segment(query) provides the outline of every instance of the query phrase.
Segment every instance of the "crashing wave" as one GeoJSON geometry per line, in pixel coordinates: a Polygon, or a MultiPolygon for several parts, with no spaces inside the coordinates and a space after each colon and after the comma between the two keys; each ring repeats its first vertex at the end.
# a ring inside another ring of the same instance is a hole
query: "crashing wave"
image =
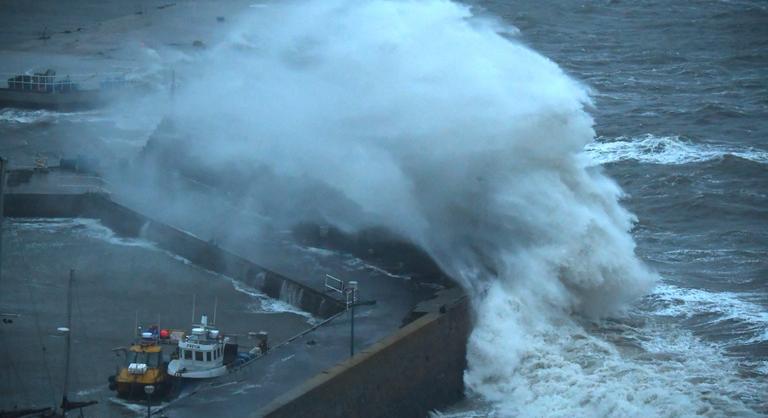
{"type": "MultiPolygon", "coordinates": [[[[185,147],[212,168],[255,167],[270,174],[245,178],[250,194],[270,200],[270,218],[287,222],[314,221],[331,224],[348,232],[379,225],[407,238],[427,251],[446,273],[457,279],[469,292],[478,315],[469,343],[465,381],[471,395],[491,403],[500,416],[593,416],[603,414],[634,416],[684,415],[692,413],[741,413],[745,408],[725,390],[704,394],[695,391],[685,368],[668,369],[669,363],[645,363],[625,354],[615,343],[586,328],[580,319],[619,314],[652,289],[658,277],[638,259],[630,232],[636,218],[618,203],[623,191],[583,154],[594,145],[593,120],[584,108],[591,104],[588,89],[566,75],[555,63],[501,33],[499,22],[472,16],[471,7],[443,0],[407,1],[320,0],[276,3],[244,17],[226,42],[207,51],[196,68],[200,75],[177,94],[177,126],[185,130],[185,147]]],[[[715,369],[725,359],[709,352],[697,370],[715,369]]]]}

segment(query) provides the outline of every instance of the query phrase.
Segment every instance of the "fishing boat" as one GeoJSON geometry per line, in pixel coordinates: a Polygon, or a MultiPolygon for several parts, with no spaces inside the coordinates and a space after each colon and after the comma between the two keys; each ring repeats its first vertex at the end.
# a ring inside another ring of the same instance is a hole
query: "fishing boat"
{"type": "Polygon", "coordinates": [[[109,389],[117,392],[118,397],[126,399],[142,399],[146,397],[145,386],[153,386],[156,396],[165,396],[171,388],[172,380],[167,371],[167,363],[164,359],[163,348],[160,343],[161,337],[158,327],[154,326],[141,333],[140,338],[128,348],[120,348],[113,350],[124,354],[124,360],[122,365],[118,367],[115,375],[109,377],[109,389]]]}
{"type": "Polygon", "coordinates": [[[227,374],[230,370],[255,358],[266,352],[267,348],[267,333],[258,333],[259,344],[251,350],[244,352],[238,352],[238,345],[232,337],[224,336],[213,324],[209,324],[207,315],[202,315],[200,324],[194,324],[189,334],[179,341],[176,356],[168,365],[168,374],[177,377],[188,379],[207,379],[219,377],[227,374]]]}
{"type": "Polygon", "coordinates": [[[237,352],[237,345],[230,343],[229,337],[224,337],[219,330],[209,325],[207,315],[202,315],[200,323],[193,326],[191,333],[178,343],[178,358],[171,361],[168,367],[168,373],[174,376],[195,379],[203,379],[217,377],[226,374],[227,370],[226,364],[232,361],[237,352]]]}

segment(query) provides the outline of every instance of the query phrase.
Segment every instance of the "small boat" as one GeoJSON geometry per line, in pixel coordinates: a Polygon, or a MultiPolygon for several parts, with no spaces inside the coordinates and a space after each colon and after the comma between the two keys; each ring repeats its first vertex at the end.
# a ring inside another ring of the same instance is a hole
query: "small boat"
{"type": "Polygon", "coordinates": [[[168,366],[168,373],[174,376],[195,379],[201,379],[217,377],[226,374],[227,370],[226,364],[232,361],[237,352],[237,344],[230,344],[230,339],[221,335],[220,331],[208,325],[207,315],[202,315],[200,324],[194,325],[190,334],[178,343],[177,359],[172,360],[168,366]]]}
{"type": "Polygon", "coordinates": [[[207,315],[202,315],[200,324],[194,324],[191,333],[178,343],[177,357],[168,364],[168,374],[172,376],[189,379],[207,379],[222,376],[228,373],[232,368],[245,363],[266,352],[267,348],[267,333],[258,333],[259,345],[246,352],[238,352],[238,344],[230,337],[225,336],[211,324],[209,325],[207,315]]]}
{"type": "Polygon", "coordinates": [[[153,386],[156,396],[165,396],[171,388],[172,380],[167,371],[167,364],[164,360],[163,350],[160,344],[160,332],[157,327],[150,327],[147,332],[142,332],[140,338],[128,348],[119,348],[114,351],[122,351],[125,355],[124,364],[117,370],[115,375],[109,377],[109,389],[117,392],[118,397],[128,399],[142,399],[146,397],[144,386],[153,386]]]}

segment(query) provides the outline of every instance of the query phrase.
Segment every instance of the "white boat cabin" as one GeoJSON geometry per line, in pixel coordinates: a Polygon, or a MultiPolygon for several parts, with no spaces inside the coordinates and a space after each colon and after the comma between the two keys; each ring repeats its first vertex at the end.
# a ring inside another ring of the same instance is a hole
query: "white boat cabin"
{"type": "Polygon", "coordinates": [[[208,326],[207,316],[203,315],[200,324],[193,327],[191,334],[178,343],[178,358],[171,361],[168,367],[168,374],[188,378],[207,378],[220,376],[226,373],[226,366],[224,362],[224,349],[229,339],[222,336],[218,330],[208,326]]]}

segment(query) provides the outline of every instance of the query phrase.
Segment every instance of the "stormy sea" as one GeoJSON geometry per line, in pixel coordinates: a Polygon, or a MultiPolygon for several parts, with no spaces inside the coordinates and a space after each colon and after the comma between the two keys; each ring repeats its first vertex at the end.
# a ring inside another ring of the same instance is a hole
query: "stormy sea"
{"type": "MultiPolygon", "coordinates": [[[[264,219],[284,225],[307,221],[326,223],[348,232],[381,226],[419,246],[471,296],[475,324],[468,346],[465,401],[433,415],[451,417],[538,417],[765,416],[768,412],[768,4],[760,0],[636,1],[608,0],[481,1],[258,1],[230,23],[232,28],[204,51],[174,53],[147,40],[140,55],[158,68],[175,67],[181,80],[173,105],[177,128],[190,140],[179,153],[217,168],[252,169],[269,175],[254,178],[247,190],[255,197],[268,196],[270,203],[259,208],[264,219]]],[[[120,114],[0,110],[0,133],[10,138],[3,151],[14,153],[43,138],[51,144],[63,137],[117,159],[137,153],[159,121],[153,106],[138,106],[120,114]]]]}
{"type": "MultiPolygon", "coordinates": [[[[638,256],[659,275],[655,286],[617,319],[578,322],[577,327],[550,327],[536,336],[503,334],[506,324],[495,325],[488,335],[475,335],[473,343],[497,347],[479,349],[481,355],[471,361],[467,375],[476,396],[454,416],[762,416],[768,413],[768,102],[768,6],[760,1],[716,1],[672,2],[652,1],[520,2],[485,1],[473,3],[476,8],[499,16],[520,30],[518,39],[559,64],[569,75],[587,85],[594,102],[595,139],[585,146],[585,153],[623,188],[621,204],[638,217],[631,230],[638,256]],[[517,358],[510,359],[504,338],[514,338],[517,358]]],[[[505,316],[494,309],[495,320],[506,321],[505,316]]]]}

